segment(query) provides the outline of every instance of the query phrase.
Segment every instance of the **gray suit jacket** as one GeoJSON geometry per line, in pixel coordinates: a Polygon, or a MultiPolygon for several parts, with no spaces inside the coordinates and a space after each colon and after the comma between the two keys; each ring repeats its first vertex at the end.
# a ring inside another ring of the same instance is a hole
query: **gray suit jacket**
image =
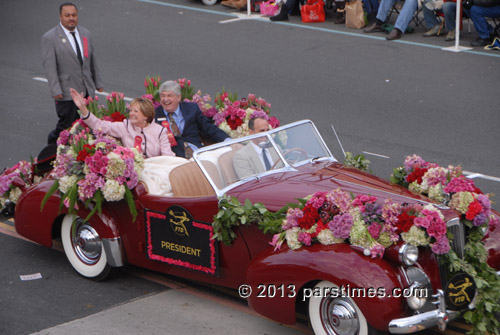
{"type": "MultiPolygon", "coordinates": [[[[233,159],[233,165],[237,174],[240,179],[256,174],[266,172],[265,168],[258,154],[254,149],[250,143],[249,143],[240,149],[234,154],[233,159]]],[[[279,157],[273,148],[269,148],[270,153],[273,160],[271,163],[271,167],[279,157]]]]}
{"type": "Polygon", "coordinates": [[[80,37],[79,43],[82,50],[83,65],[81,68],[78,58],[60,24],[47,32],[43,35],[41,43],[42,59],[52,96],[63,95],[62,100],[72,100],[69,89],[73,88],[80,92],[87,92],[89,96],[94,96],[96,88],[102,88],[103,84],[99,73],[90,32],[86,29],[80,26],[77,27],[80,37]]]}

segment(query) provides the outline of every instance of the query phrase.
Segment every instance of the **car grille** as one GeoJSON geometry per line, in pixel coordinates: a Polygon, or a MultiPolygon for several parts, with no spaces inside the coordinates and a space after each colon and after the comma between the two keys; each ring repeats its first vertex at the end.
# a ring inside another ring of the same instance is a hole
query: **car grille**
{"type": "MultiPolygon", "coordinates": [[[[449,220],[446,224],[447,224],[447,230],[453,234],[453,238],[450,242],[451,249],[456,253],[458,257],[463,258],[465,254],[465,231],[464,227],[459,218],[449,220]]],[[[447,266],[441,260],[439,263],[442,287],[445,288],[449,279],[447,274],[449,273],[447,266]]]]}
{"type": "Polygon", "coordinates": [[[450,241],[452,250],[456,253],[458,257],[463,258],[465,254],[465,232],[464,227],[461,223],[459,218],[455,218],[447,222],[447,230],[453,234],[453,239],[450,241]]]}

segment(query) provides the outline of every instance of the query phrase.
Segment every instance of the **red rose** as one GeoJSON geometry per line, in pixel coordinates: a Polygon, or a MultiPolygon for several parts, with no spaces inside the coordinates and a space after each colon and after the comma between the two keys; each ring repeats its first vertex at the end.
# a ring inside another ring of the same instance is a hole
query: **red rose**
{"type": "Polygon", "coordinates": [[[234,119],[231,118],[227,119],[227,121],[228,124],[232,130],[236,130],[239,126],[243,124],[243,122],[240,118],[236,118],[234,119]]]}
{"type": "Polygon", "coordinates": [[[398,228],[398,233],[404,232],[408,232],[413,225],[413,224],[415,217],[414,215],[410,215],[405,211],[403,211],[398,217],[398,221],[396,224],[397,230],[398,228]]]}
{"type": "Polygon", "coordinates": [[[407,176],[407,182],[410,183],[414,182],[416,180],[418,184],[421,184],[422,182],[422,178],[424,175],[428,170],[429,169],[425,168],[422,169],[418,167],[416,167],[412,173],[407,176]]]}
{"type": "Polygon", "coordinates": [[[307,206],[302,209],[303,213],[303,217],[298,220],[299,227],[304,229],[307,230],[311,228],[320,218],[319,217],[318,210],[310,205],[307,206]]]}
{"type": "Polygon", "coordinates": [[[480,203],[476,200],[473,201],[473,202],[469,204],[467,213],[466,214],[466,219],[471,221],[482,211],[482,207],[480,203]]]}
{"type": "Polygon", "coordinates": [[[126,117],[119,112],[117,111],[111,114],[112,122],[120,122],[124,120],[125,118],[126,117]]]}

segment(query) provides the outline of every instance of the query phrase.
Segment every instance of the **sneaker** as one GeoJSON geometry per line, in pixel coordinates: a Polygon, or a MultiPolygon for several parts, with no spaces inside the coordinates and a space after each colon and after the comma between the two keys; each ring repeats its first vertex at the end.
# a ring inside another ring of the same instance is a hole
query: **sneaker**
{"type": "Polygon", "coordinates": [[[423,34],[424,38],[425,37],[435,36],[438,35],[440,29],[440,25],[436,25],[423,34]]]}
{"type": "Polygon", "coordinates": [[[450,30],[447,34],[445,38],[445,41],[454,41],[455,39],[455,30],[453,29],[454,30],[450,30]]]}
{"type": "Polygon", "coordinates": [[[480,37],[479,36],[476,40],[471,42],[471,46],[474,47],[483,47],[488,45],[492,43],[493,39],[490,37],[486,39],[484,39],[480,37]]]}

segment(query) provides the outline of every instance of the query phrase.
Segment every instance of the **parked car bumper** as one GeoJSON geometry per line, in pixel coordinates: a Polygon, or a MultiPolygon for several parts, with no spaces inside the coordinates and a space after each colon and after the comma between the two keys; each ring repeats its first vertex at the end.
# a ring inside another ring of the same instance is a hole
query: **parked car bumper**
{"type": "Polygon", "coordinates": [[[443,290],[438,290],[438,294],[434,295],[438,299],[435,303],[438,307],[437,309],[412,316],[392,320],[389,324],[389,332],[393,334],[407,334],[412,333],[437,326],[442,330],[446,329],[446,324],[460,315],[459,311],[446,310],[443,290]]]}

